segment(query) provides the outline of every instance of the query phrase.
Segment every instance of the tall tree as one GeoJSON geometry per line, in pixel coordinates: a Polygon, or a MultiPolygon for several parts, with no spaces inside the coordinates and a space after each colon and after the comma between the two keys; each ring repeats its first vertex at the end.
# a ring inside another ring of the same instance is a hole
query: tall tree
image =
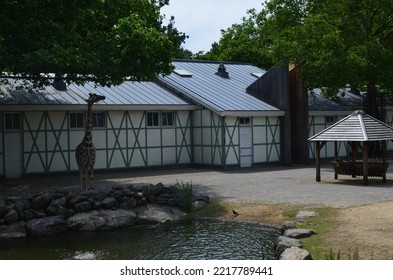
{"type": "Polygon", "coordinates": [[[0,5],[0,72],[15,75],[34,81],[38,86],[49,83],[54,74],[68,82],[84,83],[88,79],[102,85],[118,84],[126,78],[132,80],[148,80],[154,78],[160,73],[169,74],[171,70],[171,61],[185,39],[185,35],[177,30],[173,25],[172,19],[167,26],[163,25],[160,9],[162,5],[168,4],[169,0],[86,0],[82,1],[74,0],[1,0],[0,5]]]}
{"type": "Polygon", "coordinates": [[[336,89],[349,85],[362,88],[367,92],[368,105],[367,109],[369,114],[379,118],[377,103],[378,90],[386,89],[393,90],[393,69],[389,66],[393,60],[393,1],[389,0],[343,0],[339,1],[331,0],[300,0],[296,1],[280,0],[273,0],[268,5],[269,13],[274,15],[270,20],[275,26],[275,57],[285,57],[289,60],[297,62],[303,60],[302,73],[309,87],[325,87],[336,89]],[[293,20],[291,24],[285,23],[291,15],[293,20]],[[298,6],[292,4],[297,2],[298,6]]]}
{"type": "Polygon", "coordinates": [[[367,91],[368,113],[378,118],[377,95],[385,90],[393,90],[393,68],[390,64],[393,60],[393,1],[386,0],[269,0],[264,3],[262,11],[258,13],[251,13],[249,19],[245,18],[240,25],[234,25],[223,32],[222,36],[214,51],[219,53],[218,58],[251,61],[262,67],[271,65],[272,62],[284,61],[298,63],[302,62],[302,76],[308,87],[313,88],[321,87],[336,90],[350,85],[367,91]],[[256,51],[255,47],[263,50],[256,51]]]}
{"type": "Polygon", "coordinates": [[[247,10],[247,16],[243,18],[241,23],[233,25],[225,30],[221,30],[221,37],[218,43],[213,43],[211,49],[206,53],[199,56],[212,60],[222,60],[244,62],[248,62],[253,63],[263,68],[269,68],[274,64],[272,58],[271,51],[272,41],[269,34],[263,31],[267,26],[265,26],[266,17],[265,10],[263,10],[258,14],[255,9],[247,10]]]}

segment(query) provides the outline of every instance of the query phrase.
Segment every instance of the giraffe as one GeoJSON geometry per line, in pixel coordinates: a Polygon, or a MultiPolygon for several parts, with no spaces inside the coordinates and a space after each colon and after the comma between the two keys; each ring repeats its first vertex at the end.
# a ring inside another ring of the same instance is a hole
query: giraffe
{"type": "Polygon", "coordinates": [[[95,164],[96,156],[96,151],[92,139],[92,106],[93,104],[102,100],[105,100],[105,96],[98,95],[94,93],[89,93],[89,98],[86,100],[87,104],[87,118],[85,134],[83,139],[81,143],[76,147],[75,154],[76,159],[78,167],[80,173],[81,185],[81,190],[87,190],[87,177],[90,176],[90,188],[94,188],[93,181],[94,180],[93,169],[95,164]]]}

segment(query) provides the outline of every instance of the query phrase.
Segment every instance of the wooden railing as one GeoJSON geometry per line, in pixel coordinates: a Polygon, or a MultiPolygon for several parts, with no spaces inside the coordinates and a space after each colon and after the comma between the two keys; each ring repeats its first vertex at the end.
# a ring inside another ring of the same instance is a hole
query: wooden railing
{"type": "MultiPolygon", "coordinates": [[[[332,163],[335,173],[335,179],[338,179],[337,175],[352,175],[353,177],[358,176],[363,176],[363,161],[358,161],[354,162],[350,161],[333,161],[332,163]]],[[[386,174],[389,164],[388,162],[378,161],[368,161],[368,177],[381,177],[385,178],[386,174]]]]}

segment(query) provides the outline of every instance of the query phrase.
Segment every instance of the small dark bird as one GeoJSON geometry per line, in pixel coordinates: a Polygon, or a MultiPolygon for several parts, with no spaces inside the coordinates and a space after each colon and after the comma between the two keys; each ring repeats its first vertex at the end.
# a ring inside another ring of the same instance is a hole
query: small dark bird
{"type": "Polygon", "coordinates": [[[238,216],[240,214],[234,210],[232,210],[233,214],[236,216],[238,216]]]}

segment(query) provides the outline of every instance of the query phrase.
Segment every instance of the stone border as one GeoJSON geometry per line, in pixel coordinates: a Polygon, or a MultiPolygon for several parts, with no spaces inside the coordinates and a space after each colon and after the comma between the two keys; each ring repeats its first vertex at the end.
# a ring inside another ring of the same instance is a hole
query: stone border
{"type": "Polygon", "coordinates": [[[22,196],[8,197],[0,201],[0,239],[24,237],[28,235],[40,235],[53,234],[69,230],[75,231],[96,230],[103,230],[128,227],[138,225],[157,223],[163,223],[180,219],[185,216],[184,203],[192,203],[192,209],[199,209],[207,206],[210,197],[203,195],[195,196],[192,192],[192,186],[177,185],[167,186],[159,183],[155,185],[147,184],[130,185],[126,187],[116,186],[109,190],[103,191],[71,192],[64,191],[46,192],[39,192],[22,196]]]}
{"type": "MultiPolygon", "coordinates": [[[[317,233],[311,229],[297,229],[297,222],[293,221],[284,221],[281,226],[281,235],[278,239],[276,245],[276,253],[279,260],[312,260],[312,258],[308,251],[303,249],[303,245],[300,239],[309,237],[317,233]]],[[[318,215],[318,214],[312,211],[299,211],[295,217],[304,218],[312,217],[318,215]]]]}

